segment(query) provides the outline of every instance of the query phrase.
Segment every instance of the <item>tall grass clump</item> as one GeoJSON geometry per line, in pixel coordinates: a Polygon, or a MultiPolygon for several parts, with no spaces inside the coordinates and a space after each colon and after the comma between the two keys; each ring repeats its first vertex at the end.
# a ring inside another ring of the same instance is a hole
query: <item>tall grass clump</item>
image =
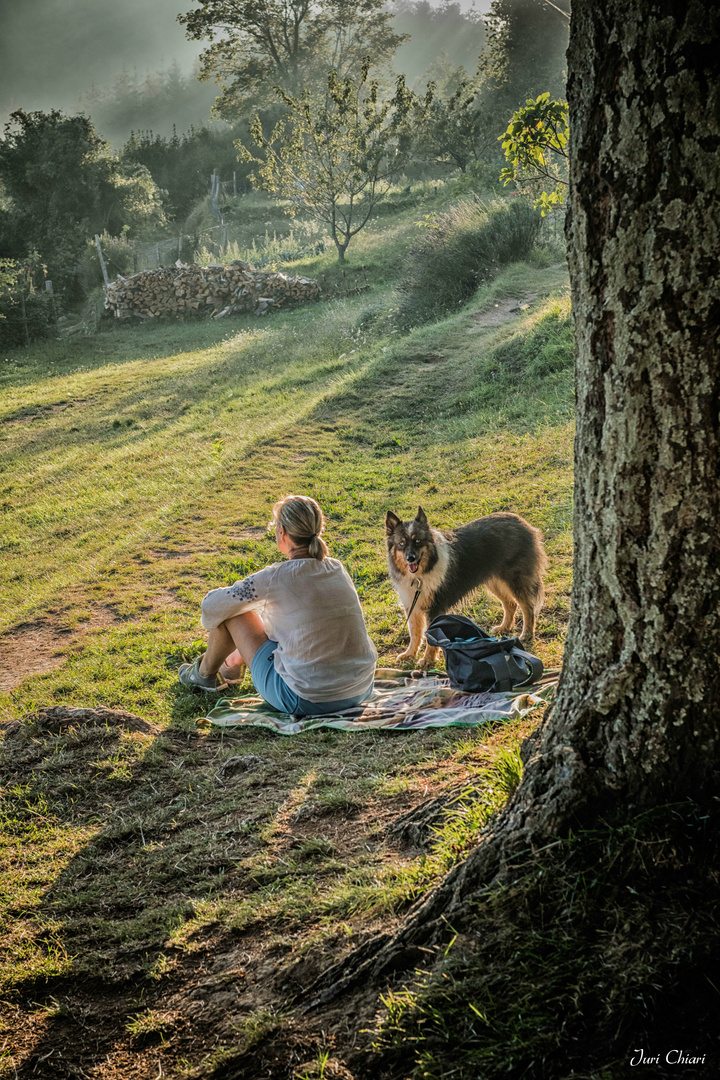
{"type": "Polygon", "coordinates": [[[312,223],[301,223],[298,228],[290,230],[289,234],[279,237],[275,231],[271,238],[266,228],[264,237],[253,238],[249,245],[243,245],[236,241],[229,242],[224,252],[219,245],[201,247],[195,252],[194,259],[200,266],[220,260],[225,263],[235,260],[251,263],[256,269],[274,268],[279,265],[325,252],[326,238],[322,229],[313,227],[312,223]]]}
{"type": "Polygon", "coordinates": [[[443,317],[469,299],[483,282],[489,280],[499,267],[526,257],[537,241],[541,226],[540,215],[526,199],[516,198],[511,200],[499,200],[486,204],[476,200],[462,200],[444,214],[428,217],[424,223],[426,230],[424,236],[411,250],[406,271],[398,286],[401,299],[398,314],[399,323],[405,327],[443,317]]]}

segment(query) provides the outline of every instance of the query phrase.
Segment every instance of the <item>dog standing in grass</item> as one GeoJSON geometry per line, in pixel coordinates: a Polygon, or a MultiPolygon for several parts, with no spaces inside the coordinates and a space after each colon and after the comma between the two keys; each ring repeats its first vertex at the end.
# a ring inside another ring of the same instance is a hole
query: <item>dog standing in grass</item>
{"type": "MultiPolygon", "coordinates": [[[[409,617],[410,644],[397,659],[416,658],[428,623],[454,607],[482,585],[503,604],[502,623],[492,629],[494,634],[510,634],[519,605],[523,618],[521,639],[528,643],[534,638],[536,617],[544,601],[543,574],[548,564],[541,533],[521,517],[512,513],[495,513],[450,530],[439,530],[429,524],[423,509],[419,507],[415,520],[404,522],[390,510],[386,517],[387,550],[390,579],[409,617]]],[[[420,667],[427,668],[434,663],[438,650],[427,645],[420,667]]]]}

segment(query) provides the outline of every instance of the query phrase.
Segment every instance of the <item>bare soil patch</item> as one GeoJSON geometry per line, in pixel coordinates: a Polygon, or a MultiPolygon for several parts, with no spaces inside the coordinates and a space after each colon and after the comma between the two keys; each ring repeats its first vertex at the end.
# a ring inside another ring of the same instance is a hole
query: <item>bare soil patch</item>
{"type": "MultiPolygon", "coordinates": [[[[236,540],[250,539],[255,540],[263,538],[267,533],[267,526],[253,526],[229,535],[229,540],[236,540]]],[[[307,454],[293,459],[294,460],[304,460],[312,455],[307,454]]]]}
{"type": "Polygon", "coordinates": [[[425,367],[433,367],[446,360],[446,355],[432,352],[414,355],[406,358],[405,363],[416,363],[421,364],[425,367]]]}
{"type": "Polygon", "coordinates": [[[170,548],[158,548],[148,551],[147,556],[143,561],[147,564],[157,560],[172,561],[183,563],[187,563],[195,561],[199,557],[205,555],[218,555],[221,549],[219,548],[185,550],[170,548]]]}
{"type": "Polygon", "coordinates": [[[116,613],[109,608],[104,607],[94,610],[89,620],[72,629],[65,624],[63,614],[50,614],[43,619],[19,624],[0,637],[0,692],[8,692],[16,688],[29,676],[54,670],[64,664],[66,648],[88,631],[116,624],[122,621],[116,613]]]}
{"type": "MultiPolygon", "coordinates": [[[[160,727],[135,714],[124,711],[102,707],[92,708],[53,706],[41,709],[27,718],[45,732],[56,733],[64,732],[71,728],[93,726],[114,727],[156,736],[162,732],[160,727]]],[[[9,735],[22,726],[18,723],[7,729],[9,735]]]]}
{"type": "Polygon", "coordinates": [[[4,419],[3,424],[22,424],[36,420],[45,418],[51,414],[62,412],[72,408],[85,406],[94,403],[94,399],[64,400],[54,403],[37,403],[31,406],[23,406],[4,419]]]}
{"type": "Polygon", "coordinates": [[[538,297],[538,293],[532,293],[519,300],[514,298],[495,303],[492,308],[478,314],[474,320],[475,326],[469,329],[466,333],[471,334],[477,333],[484,329],[499,326],[511,321],[528,308],[538,297]]]}

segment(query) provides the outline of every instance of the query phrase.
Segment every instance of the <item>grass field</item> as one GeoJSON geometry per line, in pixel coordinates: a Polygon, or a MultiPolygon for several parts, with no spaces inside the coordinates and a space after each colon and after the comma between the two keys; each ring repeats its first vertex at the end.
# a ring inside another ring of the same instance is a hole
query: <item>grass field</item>
{"type": "MultiPolygon", "coordinates": [[[[43,344],[1,356],[0,523],[3,553],[1,601],[3,755],[0,856],[3,878],[0,1075],[123,1077],[245,1075],[243,1062],[283,1043],[277,1076],[321,1075],[322,1054],[342,1058],[342,1027],[322,1033],[292,1014],[292,1001],[320,970],[381,925],[386,929],[464,853],[519,778],[518,746],[534,720],[474,731],[451,729],[401,735],[313,733],[287,741],[261,729],[232,732],[197,727],[205,703],[176,683],[177,665],[200,647],[199,604],[205,592],[275,560],[275,547],[266,527],[273,501],[288,490],[314,495],[327,513],[330,552],[345,562],[356,584],[382,663],[390,663],[407,639],[384,566],[383,519],[388,508],[407,518],[422,504],[432,522],[445,528],[498,509],[519,512],[544,531],[550,563],[536,649],[548,667],[560,662],[569,607],[572,491],[572,356],[567,273],[550,251],[507,268],[466,306],[443,321],[401,333],[392,328],[393,284],[418,228],[413,207],[385,216],[358,238],[343,280],[327,253],[293,264],[292,271],[325,276],[335,289],[368,280],[371,291],[270,318],[120,329],[43,344]],[[149,721],[146,731],[96,725],[54,729],[32,717],[48,705],[104,706],[131,711],[149,721]],[[426,800],[457,793],[418,847],[390,831],[393,820],[426,800]]],[[[483,593],[463,609],[485,626],[496,620],[500,605],[483,593]]]]}

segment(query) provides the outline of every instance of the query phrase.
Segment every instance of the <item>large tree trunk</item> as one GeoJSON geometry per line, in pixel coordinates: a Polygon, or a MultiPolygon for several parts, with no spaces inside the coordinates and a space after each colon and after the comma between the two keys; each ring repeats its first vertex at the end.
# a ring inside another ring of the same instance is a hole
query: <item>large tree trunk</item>
{"type": "Polygon", "coordinates": [[[571,135],[569,250],[577,349],[577,428],[575,458],[575,553],[572,610],[561,688],[518,800],[530,814],[534,804],[552,829],[564,826],[573,814],[585,821],[621,809],[637,809],[715,792],[720,762],[720,429],[718,408],[720,309],[720,12],[712,3],[610,0],[604,4],[575,0],[569,55],[571,135]]]}
{"type": "Polygon", "coordinates": [[[570,48],[568,96],[571,124],[569,251],[577,350],[575,555],[571,621],[558,697],[542,728],[504,827],[533,839],[591,820],[716,792],[720,764],[720,294],[720,13],[714,5],[656,0],[574,0],[570,48]]]}
{"type": "Polygon", "coordinates": [[[512,856],[541,847],[568,830],[690,797],[701,800],[716,793],[720,763],[720,364],[720,151],[720,14],[713,4],[662,0],[574,0],[569,54],[571,138],[569,244],[577,350],[577,398],[575,556],[571,622],[558,698],[529,749],[524,778],[515,798],[467,860],[411,914],[397,935],[377,940],[320,982],[315,1000],[324,1000],[350,985],[414,962],[420,947],[462,925],[465,907],[489,882],[512,875],[512,856]]]}

